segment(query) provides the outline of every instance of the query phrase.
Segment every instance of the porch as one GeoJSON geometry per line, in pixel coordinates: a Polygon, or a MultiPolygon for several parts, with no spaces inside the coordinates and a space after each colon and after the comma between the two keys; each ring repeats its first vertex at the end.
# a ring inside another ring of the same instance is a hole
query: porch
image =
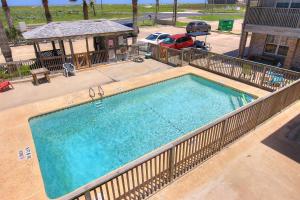
{"type": "Polygon", "coordinates": [[[19,62],[9,63],[9,67],[13,72],[17,71],[22,77],[22,69],[17,69],[18,65],[32,69],[44,67],[53,72],[57,72],[62,70],[62,65],[66,62],[73,63],[77,69],[82,69],[92,67],[101,64],[105,64],[128,59],[129,54],[133,54],[136,49],[134,47],[128,46],[128,38],[132,36],[133,29],[112,21],[99,21],[85,20],[87,21],[63,22],[53,22],[39,27],[22,34],[26,40],[32,43],[35,51],[36,59],[19,62]],[[79,39],[85,39],[85,51],[75,53],[73,45],[73,42],[79,39]],[[40,44],[44,44],[45,43],[51,43],[51,49],[42,49],[40,44]],[[16,65],[15,68],[10,65],[16,65]]]}

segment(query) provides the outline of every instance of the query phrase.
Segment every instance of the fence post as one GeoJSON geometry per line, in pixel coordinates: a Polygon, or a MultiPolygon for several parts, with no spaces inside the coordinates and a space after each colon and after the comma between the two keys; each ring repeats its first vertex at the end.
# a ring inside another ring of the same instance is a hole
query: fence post
{"type": "Polygon", "coordinates": [[[210,54],[208,52],[207,57],[207,66],[206,66],[209,70],[210,66],[210,62],[211,62],[210,58],[210,54]]]}
{"type": "Polygon", "coordinates": [[[20,62],[16,62],[16,67],[20,78],[22,78],[22,74],[20,70],[21,64],[20,62]]]}
{"type": "Polygon", "coordinates": [[[188,59],[188,63],[190,66],[192,58],[192,55],[193,51],[192,53],[193,49],[192,47],[189,51],[188,59]]]}
{"type": "Polygon", "coordinates": [[[260,84],[258,84],[262,87],[265,79],[266,71],[266,69],[267,71],[266,66],[264,66],[263,73],[260,84]]]}
{"type": "Polygon", "coordinates": [[[261,115],[262,106],[263,106],[265,100],[262,100],[260,103],[260,104],[256,117],[257,115],[255,122],[255,129],[257,127],[259,122],[260,122],[259,119],[261,115]]]}
{"type": "Polygon", "coordinates": [[[175,178],[173,177],[175,165],[174,161],[175,155],[175,146],[174,146],[170,149],[169,164],[169,182],[170,182],[175,178]]]}
{"type": "Polygon", "coordinates": [[[227,117],[223,123],[223,126],[221,132],[221,137],[220,138],[218,150],[220,151],[222,148],[224,144],[224,141],[225,135],[227,131],[228,118],[227,117]]]}
{"type": "Polygon", "coordinates": [[[84,197],[85,195],[85,200],[91,200],[91,197],[89,189],[86,193],[85,191],[84,197]]]}
{"type": "Polygon", "coordinates": [[[157,45],[157,60],[160,61],[160,52],[161,54],[160,50],[161,52],[160,46],[161,45],[157,45]]]}
{"type": "Polygon", "coordinates": [[[183,65],[183,60],[184,50],[181,50],[181,68],[183,65]]]}

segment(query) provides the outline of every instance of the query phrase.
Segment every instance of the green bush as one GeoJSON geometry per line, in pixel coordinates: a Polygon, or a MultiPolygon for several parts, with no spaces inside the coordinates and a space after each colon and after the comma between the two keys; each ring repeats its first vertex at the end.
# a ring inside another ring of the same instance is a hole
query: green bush
{"type": "Polygon", "coordinates": [[[12,41],[22,39],[22,35],[20,31],[18,29],[14,28],[11,29],[7,28],[6,27],[5,31],[9,41],[12,41]]]}
{"type": "Polygon", "coordinates": [[[19,68],[19,72],[17,69],[13,71],[10,72],[4,69],[0,69],[0,79],[13,79],[11,78],[19,77],[21,73],[21,76],[26,76],[30,75],[30,66],[28,65],[23,65],[19,68]]]}

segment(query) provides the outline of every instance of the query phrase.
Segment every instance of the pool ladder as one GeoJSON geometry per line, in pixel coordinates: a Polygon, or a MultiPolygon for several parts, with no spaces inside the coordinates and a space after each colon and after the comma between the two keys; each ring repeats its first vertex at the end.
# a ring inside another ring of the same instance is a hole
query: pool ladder
{"type": "MultiPolygon", "coordinates": [[[[100,84],[97,88],[98,88],[98,94],[100,98],[99,101],[94,103],[95,104],[97,108],[102,108],[103,106],[102,99],[104,95],[104,91],[102,87],[101,86],[100,84]]],[[[90,98],[94,101],[96,101],[95,96],[96,98],[96,94],[93,88],[91,86],[89,89],[89,94],[90,98]]]]}

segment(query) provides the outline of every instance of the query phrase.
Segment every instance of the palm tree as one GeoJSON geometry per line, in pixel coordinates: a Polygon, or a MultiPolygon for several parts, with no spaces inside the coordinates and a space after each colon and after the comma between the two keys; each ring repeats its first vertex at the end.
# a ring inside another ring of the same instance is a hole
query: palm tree
{"type": "Polygon", "coordinates": [[[90,7],[92,8],[94,16],[96,16],[95,5],[95,0],[90,0],[90,7]]]}
{"type": "Polygon", "coordinates": [[[155,11],[155,24],[157,20],[158,19],[159,5],[159,0],[156,0],[155,11]]]}
{"type": "MultiPolygon", "coordinates": [[[[83,2],[83,10],[84,20],[88,20],[89,19],[88,14],[88,8],[87,1],[86,0],[82,0],[83,2]]],[[[77,0],[68,0],[71,2],[77,2],[77,0]]]]}
{"type": "Polygon", "coordinates": [[[7,22],[9,29],[14,29],[14,25],[13,20],[10,13],[10,9],[8,5],[6,0],[1,0],[3,10],[4,10],[6,17],[7,22]]]}
{"type": "Polygon", "coordinates": [[[43,5],[46,18],[47,22],[48,23],[52,22],[52,18],[48,5],[48,0],[42,0],[43,5]]]}
{"type": "MultiPolygon", "coordinates": [[[[137,36],[138,30],[137,22],[138,10],[138,0],[132,0],[132,11],[133,23],[134,35],[137,36]]],[[[133,40],[132,41],[134,45],[137,41],[137,37],[133,37],[133,40]]]]}
{"type": "Polygon", "coordinates": [[[6,62],[10,62],[13,61],[12,54],[10,47],[8,43],[8,39],[6,34],[4,28],[2,21],[0,19],[0,47],[3,55],[6,61],[6,62]]]}
{"type": "Polygon", "coordinates": [[[88,20],[89,19],[88,12],[88,6],[86,0],[83,0],[83,10],[84,20],[88,20]]]}
{"type": "Polygon", "coordinates": [[[177,0],[174,0],[173,11],[173,19],[172,19],[174,26],[176,26],[177,16],[177,0]]]}

